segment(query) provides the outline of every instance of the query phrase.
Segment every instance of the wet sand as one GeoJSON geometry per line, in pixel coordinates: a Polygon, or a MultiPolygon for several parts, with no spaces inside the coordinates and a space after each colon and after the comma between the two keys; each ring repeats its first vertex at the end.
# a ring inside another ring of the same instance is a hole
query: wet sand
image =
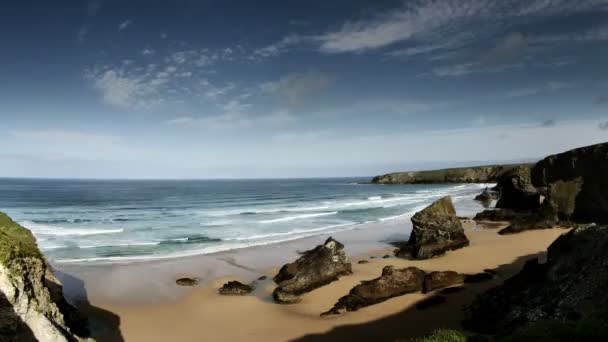
{"type": "MultiPolygon", "coordinates": [[[[280,305],[272,302],[271,293],[275,286],[271,279],[283,262],[297,258],[297,249],[307,243],[309,249],[322,242],[327,237],[320,237],[283,246],[292,253],[269,254],[266,260],[273,267],[263,268],[231,259],[220,261],[227,256],[215,257],[223,265],[229,265],[232,273],[210,278],[197,288],[178,288],[173,282],[177,276],[185,275],[176,270],[163,287],[154,288],[140,286],[151,283],[145,281],[151,266],[129,268],[129,277],[122,275],[116,278],[120,283],[106,279],[105,287],[110,289],[102,293],[97,292],[91,282],[94,278],[88,273],[82,286],[88,291],[89,311],[93,316],[98,340],[131,341],[255,341],[286,341],[391,340],[419,336],[439,327],[458,328],[464,315],[462,308],[471,302],[475,295],[498,284],[518,271],[528,259],[544,256],[547,247],[566,230],[557,228],[546,230],[529,231],[514,235],[500,236],[497,228],[487,229],[480,226],[476,228],[468,227],[466,233],[471,242],[470,246],[429,260],[412,261],[391,257],[383,260],[383,255],[392,253],[393,248],[385,247],[378,249],[368,244],[368,253],[359,253],[353,259],[353,274],[302,296],[302,302],[292,305],[280,305]],[[429,296],[420,293],[401,296],[357,311],[329,317],[319,317],[320,313],[330,309],[336,301],[360,281],[378,277],[383,267],[389,265],[399,267],[416,266],[426,271],[452,270],[464,273],[478,273],[488,269],[496,270],[498,276],[494,280],[482,283],[465,285],[464,290],[448,295],[445,303],[423,310],[416,309],[416,303],[429,296]],[[235,297],[218,295],[217,290],[225,281],[236,279],[249,282],[262,275],[269,277],[259,283],[253,295],[235,297]],[[128,293],[121,293],[120,286],[136,290],[139,284],[142,297],[158,296],[157,300],[142,302],[128,300],[128,293]],[[359,259],[368,259],[368,264],[357,264],[359,259]],[[120,295],[107,296],[114,288],[120,295]],[[169,295],[164,287],[174,289],[169,295]]],[[[166,265],[155,266],[167,273],[166,265]]],[[[87,268],[91,273],[99,275],[94,268],[87,268]]]]}

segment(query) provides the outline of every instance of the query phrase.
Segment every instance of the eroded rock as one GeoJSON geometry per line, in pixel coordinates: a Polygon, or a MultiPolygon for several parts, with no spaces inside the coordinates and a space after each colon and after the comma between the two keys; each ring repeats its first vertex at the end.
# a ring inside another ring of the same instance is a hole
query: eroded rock
{"type": "Polygon", "coordinates": [[[224,284],[219,290],[219,294],[224,295],[245,295],[250,293],[254,290],[254,286],[242,283],[238,281],[231,281],[224,284]]]}
{"type": "Polygon", "coordinates": [[[184,277],[176,280],[176,284],[180,286],[194,286],[199,284],[199,279],[197,278],[184,277]]]}
{"type": "Polygon", "coordinates": [[[375,279],[361,282],[360,284],[352,288],[348,294],[339,299],[332,309],[321,315],[339,314],[348,311],[355,311],[361,308],[382,302],[388,299],[410,293],[418,292],[422,290],[424,280],[425,272],[415,267],[411,267],[400,269],[396,269],[392,266],[387,266],[383,268],[381,276],[375,279]]]}
{"type": "Polygon", "coordinates": [[[469,241],[464,233],[464,230],[460,221],[457,217],[450,195],[440,199],[416,214],[412,218],[413,228],[407,245],[396,252],[397,256],[416,259],[425,259],[444,254],[446,251],[458,249],[469,245],[469,241]]]}
{"type": "Polygon", "coordinates": [[[458,273],[454,271],[434,271],[426,274],[424,278],[423,293],[434,291],[434,290],[449,287],[455,285],[464,283],[465,279],[465,275],[458,273]]]}
{"type": "Polygon", "coordinates": [[[313,290],[336,280],[341,276],[352,274],[352,266],[343,250],[344,246],[342,244],[330,237],[322,244],[309,251],[304,252],[302,256],[294,262],[284,265],[273,279],[278,285],[273,294],[273,298],[280,303],[293,303],[297,297],[302,294],[313,290]]]}

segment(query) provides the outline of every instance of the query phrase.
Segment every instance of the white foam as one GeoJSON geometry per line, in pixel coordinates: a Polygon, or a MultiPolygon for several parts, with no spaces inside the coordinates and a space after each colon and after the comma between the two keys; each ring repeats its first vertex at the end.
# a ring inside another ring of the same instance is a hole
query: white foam
{"type": "Polygon", "coordinates": [[[124,231],[122,228],[114,229],[81,228],[69,228],[58,226],[54,226],[42,224],[34,223],[29,221],[25,221],[21,223],[21,224],[32,231],[35,235],[68,236],[72,235],[77,236],[95,235],[104,234],[112,234],[121,233],[124,231]]]}
{"type": "Polygon", "coordinates": [[[247,237],[242,237],[222,239],[225,241],[244,241],[255,240],[274,237],[281,236],[287,236],[292,235],[303,234],[328,230],[336,228],[349,226],[356,225],[356,223],[350,222],[351,223],[340,224],[321,227],[317,228],[309,229],[298,229],[286,232],[272,233],[267,234],[255,235],[247,237]]]}
{"type": "Polygon", "coordinates": [[[260,223],[267,224],[297,220],[301,219],[317,217],[334,215],[338,214],[337,210],[332,212],[326,212],[320,213],[308,214],[289,216],[284,217],[275,219],[265,220],[259,221],[260,223]]]}
{"type": "Polygon", "coordinates": [[[382,196],[371,196],[367,198],[367,199],[371,201],[372,200],[381,200],[382,198],[382,196]]]}

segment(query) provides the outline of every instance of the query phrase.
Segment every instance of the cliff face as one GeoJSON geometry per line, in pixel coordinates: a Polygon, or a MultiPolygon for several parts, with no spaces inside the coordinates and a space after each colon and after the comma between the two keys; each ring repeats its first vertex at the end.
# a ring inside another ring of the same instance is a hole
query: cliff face
{"type": "Polygon", "coordinates": [[[532,170],[531,179],[533,184],[554,203],[561,217],[565,219],[571,219],[576,221],[608,223],[608,143],[603,143],[576,149],[550,156],[538,162],[532,170]]]}
{"type": "Polygon", "coordinates": [[[491,183],[496,182],[499,177],[506,172],[522,165],[527,166],[529,164],[511,164],[509,165],[494,165],[470,167],[454,168],[425,171],[397,172],[375,177],[372,179],[372,183],[379,184],[413,184],[436,183],[491,183]]]}
{"type": "Polygon", "coordinates": [[[87,335],[86,321],[78,314],[76,310],[65,301],[60,284],[37,247],[35,239],[30,231],[15,222],[5,214],[0,211],[0,341],[37,341],[59,342],[93,340],[80,338],[76,333],[87,335]]]}

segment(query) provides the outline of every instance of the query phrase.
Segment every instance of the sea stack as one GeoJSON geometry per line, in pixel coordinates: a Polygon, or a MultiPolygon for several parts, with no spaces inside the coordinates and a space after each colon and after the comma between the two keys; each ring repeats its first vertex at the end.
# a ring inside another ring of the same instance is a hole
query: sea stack
{"type": "Polygon", "coordinates": [[[448,251],[458,249],[469,245],[469,241],[464,233],[463,227],[457,216],[450,196],[446,196],[438,200],[429,206],[415,214],[412,218],[413,228],[407,245],[396,252],[396,256],[417,259],[426,259],[441,255],[448,251]]]}

